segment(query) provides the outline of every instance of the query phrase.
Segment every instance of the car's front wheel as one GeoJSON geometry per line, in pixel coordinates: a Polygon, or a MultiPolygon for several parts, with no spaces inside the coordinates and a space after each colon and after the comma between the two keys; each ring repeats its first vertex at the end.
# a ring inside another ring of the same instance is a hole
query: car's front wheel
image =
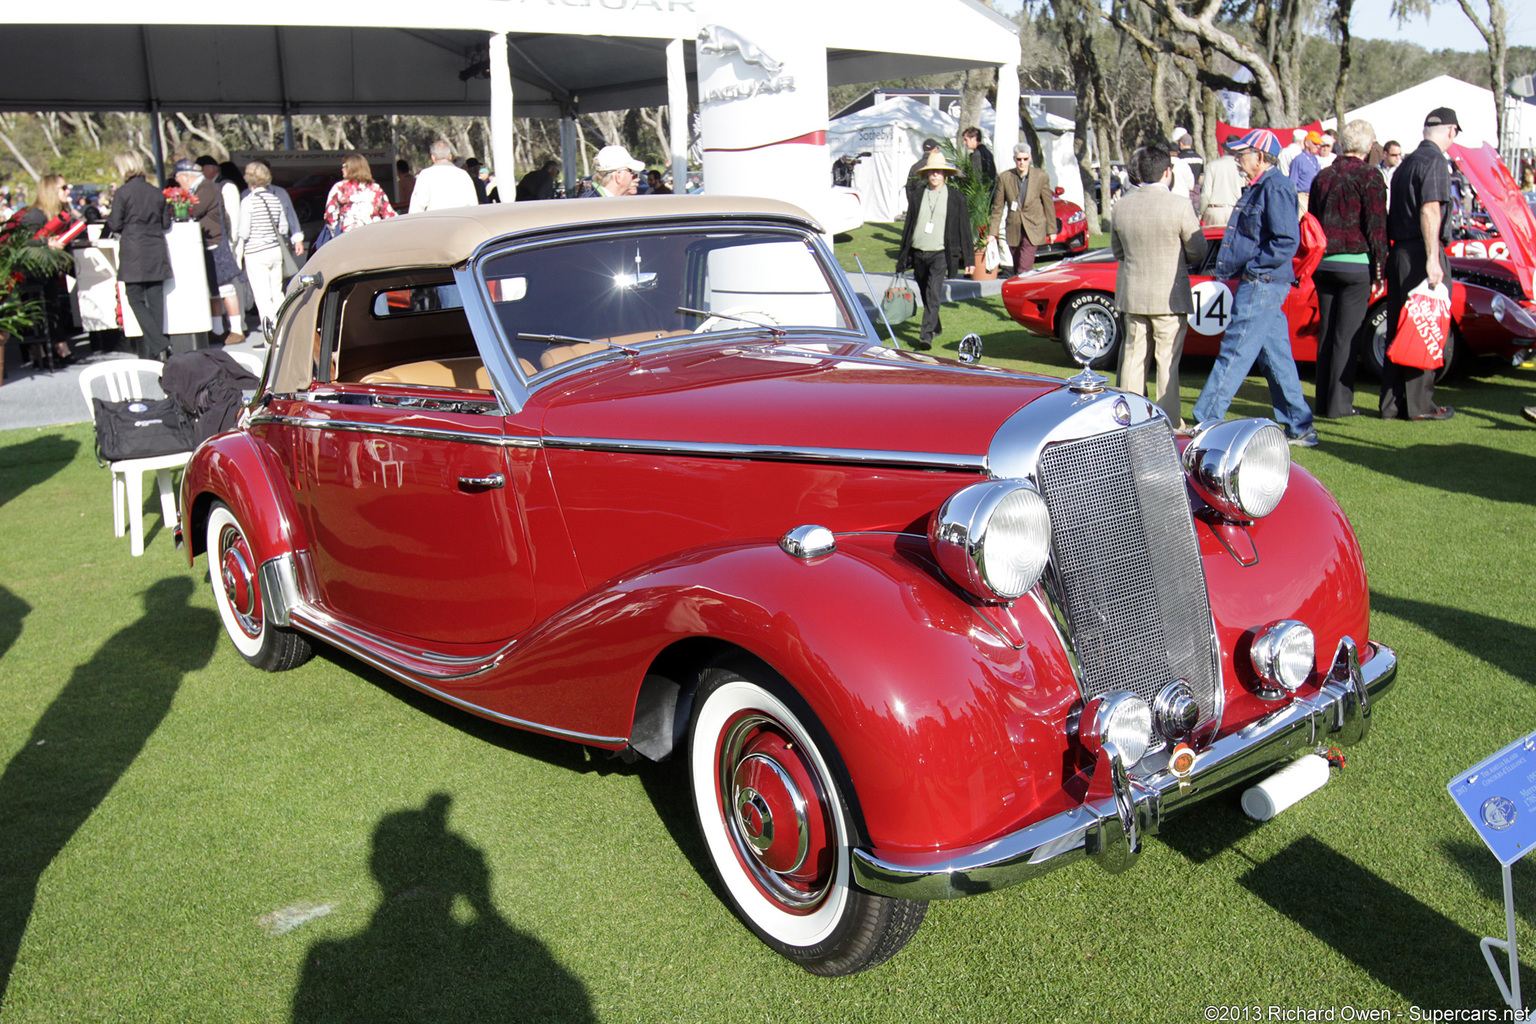
{"type": "Polygon", "coordinates": [[[227,633],[237,650],[248,663],[266,671],[284,671],[298,666],[310,658],[312,649],[307,639],[293,630],[276,627],[267,621],[257,564],[248,542],[245,530],[227,505],[219,501],[211,508],[206,529],[206,551],[214,600],[227,633]]]}
{"type": "Polygon", "coordinates": [[[880,964],[900,950],[916,931],[926,913],[926,903],[872,895],[853,887],[850,877],[850,819],[821,746],[808,729],[809,711],[791,709],[789,702],[799,703],[783,681],[764,669],[709,668],[702,674],[689,731],[689,785],[705,846],[739,916],[766,944],[815,975],[844,976],[880,964]]]}
{"type": "Polygon", "coordinates": [[[1069,358],[1076,362],[1072,339],[1074,332],[1085,332],[1092,336],[1094,348],[1102,349],[1102,353],[1091,361],[1091,366],[1098,370],[1111,369],[1117,366],[1124,333],[1121,319],[1114,305],[1113,296],[1100,292],[1084,292],[1074,296],[1063,304],[1057,318],[1057,336],[1069,358]]]}

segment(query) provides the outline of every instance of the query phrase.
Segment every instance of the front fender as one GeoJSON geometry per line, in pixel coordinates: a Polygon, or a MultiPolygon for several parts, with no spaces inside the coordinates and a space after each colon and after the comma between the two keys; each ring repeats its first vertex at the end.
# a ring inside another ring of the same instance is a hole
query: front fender
{"type": "Polygon", "coordinates": [[[294,550],[298,518],[287,486],[274,486],[273,481],[282,479],[281,469],[272,453],[249,433],[233,432],[213,437],[198,448],[184,471],[181,487],[181,502],[185,548],[190,566],[206,546],[206,522],[214,501],[224,502],[240,522],[256,560],[261,563],[294,550]]]}
{"type": "Polygon", "coordinates": [[[882,849],[918,851],[981,841],[1057,806],[1069,757],[1062,723],[1078,694],[1071,666],[1045,613],[1029,599],[1015,606],[1012,643],[973,605],[938,578],[921,539],[887,533],[841,537],[837,552],[809,560],[794,559],[770,542],[681,554],[604,587],[553,616],[518,643],[493,688],[478,699],[486,706],[573,732],[628,736],[644,667],[670,646],[701,637],[748,651],[782,675],[808,705],[844,764],[870,840],[882,849]]]}
{"type": "Polygon", "coordinates": [[[1308,471],[1293,465],[1287,493],[1273,513],[1247,527],[1226,525],[1197,517],[1197,531],[1220,648],[1227,700],[1221,731],[1228,732],[1273,711],[1276,705],[1259,699],[1253,692],[1255,674],[1248,654],[1255,631],[1278,619],[1296,619],[1306,624],[1315,633],[1316,683],[1319,687],[1329,671],[1339,640],[1349,635],[1363,652],[1368,647],[1370,614],[1368,584],[1360,547],[1346,516],[1332,495],[1308,471]]]}

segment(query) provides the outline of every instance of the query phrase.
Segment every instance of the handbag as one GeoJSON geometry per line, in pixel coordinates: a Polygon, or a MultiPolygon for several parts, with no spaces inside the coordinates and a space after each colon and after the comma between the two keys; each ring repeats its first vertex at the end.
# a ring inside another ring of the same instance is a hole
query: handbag
{"type": "Polygon", "coordinates": [[[277,219],[273,217],[270,208],[263,203],[263,208],[272,227],[273,234],[277,239],[281,257],[281,279],[284,284],[298,272],[298,263],[290,240],[283,237],[277,219]]]}
{"type": "Polygon", "coordinates": [[[987,243],[983,263],[986,272],[992,273],[997,270],[1001,262],[999,241],[996,236],[989,236],[987,243]]]}
{"type": "Polygon", "coordinates": [[[310,248],[311,255],[317,252],[327,243],[336,237],[341,233],[327,223],[321,229],[317,234],[310,248]]]}
{"type": "Polygon", "coordinates": [[[1445,346],[1451,319],[1449,294],[1444,284],[1431,288],[1425,281],[1410,291],[1399,318],[1398,327],[1387,353],[1388,360],[1400,366],[1431,371],[1443,365],[1445,346]]]}
{"type": "Polygon", "coordinates": [[[175,399],[167,398],[157,400],[135,399],[113,402],[93,397],[97,457],[99,462],[106,463],[189,452],[195,447],[191,422],[175,399]]]}
{"type": "Polygon", "coordinates": [[[883,295],[880,306],[886,320],[893,324],[904,322],[915,314],[916,310],[915,294],[906,273],[903,271],[898,273],[883,295]]]}

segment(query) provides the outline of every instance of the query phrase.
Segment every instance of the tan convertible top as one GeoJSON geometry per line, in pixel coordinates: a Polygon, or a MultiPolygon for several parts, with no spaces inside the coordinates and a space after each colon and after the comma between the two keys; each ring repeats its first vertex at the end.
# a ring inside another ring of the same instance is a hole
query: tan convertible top
{"type": "MultiPolygon", "coordinates": [[[[773,200],[731,196],[637,196],[484,205],[406,215],[358,227],[328,243],[303,266],[302,275],[318,275],[323,285],[352,273],[454,266],[468,259],[481,245],[493,239],[565,227],[577,231],[604,226],[680,219],[736,218],[760,216],[792,219],[820,231],[818,223],[797,206],[773,200]]],[[[313,361],[319,350],[316,325],[321,289],[315,287],[298,299],[272,375],[272,389],[287,394],[308,387],[313,378],[313,361]]]]}
{"type": "Polygon", "coordinates": [[[816,222],[800,208],[779,201],[756,198],[709,196],[637,196],[633,197],[523,202],[458,208],[414,214],[361,226],[328,243],[305,267],[304,273],[320,273],[324,281],[358,271],[419,266],[451,266],[466,260],[481,244],[496,237],[555,227],[585,228],[602,224],[688,217],[763,215],[794,218],[817,228],[816,222]]]}

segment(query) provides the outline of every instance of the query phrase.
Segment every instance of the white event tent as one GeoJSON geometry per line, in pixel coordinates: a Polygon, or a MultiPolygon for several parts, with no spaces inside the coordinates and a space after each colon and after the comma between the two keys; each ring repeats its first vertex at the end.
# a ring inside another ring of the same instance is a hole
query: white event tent
{"type": "MultiPolygon", "coordinates": [[[[862,196],[865,219],[875,221],[895,221],[906,214],[905,186],[911,165],[920,157],[924,138],[954,141],[961,127],[957,119],[925,102],[908,96],[897,96],[830,121],[826,138],[833,158],[870,152],[855,168],[854,187],[862,196]]],[[[1072,121],[1043,111],[1034,115],[1034,123],[1043,151],[1043,164],[1054,185],[1064,187],[1064,198],[1082,205],[1082,184],[1072,146],[1072,121]]],[[[984,102],[979,126],[985,134],[997,139],[994,110],[984,102]]],[[[994,157],[1000,171],[1011,167],[1011,142],[1005,149],[994,147],[994,157]]]]}
{"type": "MultiPolygon", "coordinates": [[[[1364,119],[1370,122],[1379,141],[1397,140],[1406,152],[1416,148],[1422,138],[1424,119],[1431,110],[1442,106],[1454,109],[1462,128],[1460,144],[1476,148],[1485,143],[1498,145],[1494,99],[1490,90],[1447,75],[1442,75],[1347,112],[1345,120],[1364,119]]],[[[1533,116],[1510,120],[1506,127],[1505,151],[1536,147],[1536,111],[1533,116]]],[[[1321,123],[1328,128],[1335,128],[1336,120],[1331,118],[1321,123]]]]}
{"type": "MultiPolygon", "coordinates": [[[[6,60],[0,63],[0,110],[115,110],[264,113],[489,114],[494,166],[512,167],[512,117],[571,117],[582,112],[668,104],[671,112],[673,167],[684,160],[690,92],[716,127],[757,121],[760,105],[774,111],[764,122],[788,123],[781,110],[788,95],[803,104],[794,135],[751,141],[750,148],[789,144],[816,147],[827,169],[825,87],[983,66],[999,68],[999,103],[1008,110],[1017,105],[1020,50],[1015,24],[976,0],[779,0],[770,11],[730,0],[373,0],[361,7],[293,0],[270,0],[256,7],[205,4],[188,8],[139,0],[78,0],[64,9],[24,5],[6,13],[6,60]],[[706,56],[712,81],[728,84],[699,91],[706,56]],[[734,84],[718,73],[721,63],[733,63],[734,84]],[[792,53],[783,62],[765,55],[781,46],[792,53]]],[[[1007,118],[994,141],[997,151],[1008,150],[1017,136],[1007,118]]],[[[767,159],[761,195],[781,196],[767,159]]],[[[567,174],[575,136],[566,130],[567,174]]]]}

